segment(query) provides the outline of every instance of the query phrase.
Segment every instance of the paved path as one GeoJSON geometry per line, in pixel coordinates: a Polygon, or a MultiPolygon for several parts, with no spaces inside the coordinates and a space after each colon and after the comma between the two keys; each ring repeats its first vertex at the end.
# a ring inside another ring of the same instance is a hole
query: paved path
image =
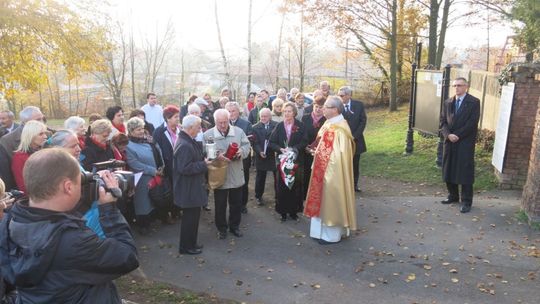
{"type": "Polygon", "coordinates": [[[457,205],[446,206],[439,203],[442,197],[429,196],[415,197],[358,197],[357,204],[359,230],[350,238],[335,245],[321,246],[308,237],[309,221],[302,216],[299,222],[289,221],[281,223],[271,206],[257,207],[250,201],[248,214],[242,217],[243,237],[218,240],[213,222],[213,212],[203,212],[199,235],[200,243],[204,244],[204,253],[198,256],[178,255],[179,224],[159,228],[157,232],[145,237],[136,236],[142,265],[136,274],[182,287],[248,303],[538,303],[540,296],[540,233],[516,221],[514,215],[519,209],[519,201],[514,192],[501,192],[504,197],[485,194],[477,196],[472,211],[465,215],[460,214],[457,205]]]}

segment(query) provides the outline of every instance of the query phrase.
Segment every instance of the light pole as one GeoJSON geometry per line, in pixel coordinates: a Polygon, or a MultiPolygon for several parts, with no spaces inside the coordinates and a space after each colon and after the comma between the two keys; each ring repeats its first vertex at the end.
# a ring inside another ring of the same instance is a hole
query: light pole
{"type": "Polygon", "coordinates": [[[417,43],[416,46],[415,62],[413,62],[412,67],[411,85],[410,102],[409,108],[408,127],[406,142],[405,155],[409,155],[413,153],[414,147],[414,129],[413,131],[414,123],[414,113],[416,102],[416,70],[418,65],[420,64],[422,47],[422,43],[417,43]]]}

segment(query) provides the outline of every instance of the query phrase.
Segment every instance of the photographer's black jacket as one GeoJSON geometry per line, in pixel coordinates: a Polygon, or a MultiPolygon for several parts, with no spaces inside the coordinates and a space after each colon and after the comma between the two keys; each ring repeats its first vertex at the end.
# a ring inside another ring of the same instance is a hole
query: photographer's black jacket
{"type": "Polygon", "coordinates": [[[85,226],[84,220],[71,214],[31,207],[25,202],[15,204],[2,220],[0,227],[0,265],[2,275],[7,281],[16,285],[18,292],[18,303],[122,303],[112,280],[130,272],[138,267],[136,248],[128,225],[123,217],[113,204],[100,205],[100,221],[107,239],[99,239],[95,233],[85,226]]]}

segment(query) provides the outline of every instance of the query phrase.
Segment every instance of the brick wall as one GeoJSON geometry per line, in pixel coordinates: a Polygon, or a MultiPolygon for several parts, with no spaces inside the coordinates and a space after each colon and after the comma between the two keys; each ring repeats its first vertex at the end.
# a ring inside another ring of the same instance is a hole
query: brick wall
{"type": "Polygon", "coordinates": [[[499,184],[502,189],[522,189],[527,181],[528,171],[530,161],[532,142],[539,105],[540,89],[540,79],[535,77],[540,71],[540,65],[529,65],[525,66],[515,66],[512,74],[513,82],[515,82],[515,86],[513,106],[510,121],[505,160],[502,173],[495,169],[495,173],[499,181],[499,184]]]}
{"type": "MultiPolygon", "coordinates": [[[[540,98],[539,96],[537,105],[536,124],[534,131],[529,163],[529,167],[527,180],[523,190],[522,199],[522,209],[525,210],[532,222],[540,222],[540,98]]],[[[538,78],[540,78],[540,74],[538,74],[538,78]]]]}

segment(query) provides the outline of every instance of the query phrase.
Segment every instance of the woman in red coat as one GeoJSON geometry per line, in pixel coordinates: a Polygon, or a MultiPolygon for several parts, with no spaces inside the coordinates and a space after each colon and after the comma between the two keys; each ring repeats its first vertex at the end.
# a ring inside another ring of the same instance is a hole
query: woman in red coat
{"type": "Polygon", "coordinates": [[[47,128],[41,121],[29,121],[24,126],[21,136],[21,141],[19,147],[14,153],[12,160],[11,168],[18,190],[26,192],[23,176],[23,169],[24,165],[31,154],[41,149],[44,145],[47,139],[47,128]]]}

